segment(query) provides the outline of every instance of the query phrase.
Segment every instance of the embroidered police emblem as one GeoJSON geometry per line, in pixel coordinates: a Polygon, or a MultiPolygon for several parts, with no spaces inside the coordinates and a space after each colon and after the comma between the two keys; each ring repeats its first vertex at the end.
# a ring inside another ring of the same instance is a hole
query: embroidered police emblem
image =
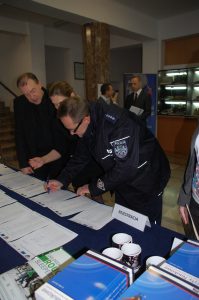
{"type": "Polygon", "coordinates": [[[97,187],[102,190],[105,191],[105,189],[104,182],[99,178],[97,181],[97,187]]]}
{"type": "Polygon", "coordinates": [[[125,139],[121,139],[123,140],[114,141],[113,143],[113,147],[115,155],[119,158],[125,158],[128,152],[128,149],[127,144],[125,139]]]}

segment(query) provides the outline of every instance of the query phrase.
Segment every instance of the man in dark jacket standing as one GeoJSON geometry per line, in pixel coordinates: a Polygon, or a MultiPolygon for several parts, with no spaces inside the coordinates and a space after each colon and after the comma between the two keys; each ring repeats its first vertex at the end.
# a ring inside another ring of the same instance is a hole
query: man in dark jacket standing
{"type": "Polygon", "coordinates": [[[55,191],[63,187],[67,187],[77,172],[85,166],[91,155],[101,167],[103,171],[101,175],[97,178],[93,178],[91,182],[81,187],[77,190],[77,194],[82,195],[89,193],[94,196],[99,195],[110,190],[115,191],[115,198],[117,203],[148,216],[151,222],[156,222],[160,224],[161,220],[162,206],[162,194],[170,176],[170,170],[168,161],[157,140],[141,121],[133,114],[116,106],[107,105],[104,101],[99,100],[95,103],[89,103],[77,97],[63,101],[58,110],[58,115],[65,127],[69,130],[71,134],[77,134],[81,139],[75,155],[68,163],[65,168],[57,179],[49,181],[48,188],[55,191]]]}
{"type": "Polygon", "coordinates": [[[127,96],[124,102],[124,108],[125,108],[132,111],[132,112],[136,113],[141,120],[146,121],[147,117],[151,115],[151,107],[152,103],[151,96],[148,91],[146,87],[144,89],[142,86],[142,80],[141,76],[137,75],[134,75],[131,79],[131,81],[132,93],[127,96]]]}
{"type": "Polygon", "coordinates": [[[47,92],[43,87],[35,75],[31,73],[24,73],[17,79],[17,85],[20,90],[22,95],[14,99],[15,132],[17,154],[20,168],[24,174],[33,174],[38,178],[44,180],[50,176],[55,177],[60,169],[60,159],[34,171],[29,164],[29,159],[30,159],[36,156],[41,156],[53,149],[53,126],[55,118],[56,118],[55,109],[48,96],[47,92]]]}

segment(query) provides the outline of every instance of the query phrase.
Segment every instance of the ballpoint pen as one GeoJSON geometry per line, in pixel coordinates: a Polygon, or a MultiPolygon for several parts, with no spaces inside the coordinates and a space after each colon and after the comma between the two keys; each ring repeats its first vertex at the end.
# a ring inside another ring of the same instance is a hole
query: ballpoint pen
{"type": "Polygon", "coordinates": [[[50,193],[50,189],[48,185],[49,183],[49,175],[46,180],[47,193],[50,193]]]}

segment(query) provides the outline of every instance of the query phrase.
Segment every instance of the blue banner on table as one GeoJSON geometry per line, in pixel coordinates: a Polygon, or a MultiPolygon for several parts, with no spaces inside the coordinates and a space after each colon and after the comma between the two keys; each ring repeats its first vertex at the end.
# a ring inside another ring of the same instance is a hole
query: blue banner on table
{"type": "Polygon", "coordinates": [[[151,94],[152,101],[151,114],[152,115],[147,118],[147,126],[155,136],[156,134],[156,129],[157,109],[157,75],[155,74],[150,74],[132,73],[127,73],[123,75],[124,83],[124,99],[131,93],[132,93],[130,81],[133,75],[141,75],[142,79],[144,83],[144,89],[147,89],[147,92],[151,94]]]}

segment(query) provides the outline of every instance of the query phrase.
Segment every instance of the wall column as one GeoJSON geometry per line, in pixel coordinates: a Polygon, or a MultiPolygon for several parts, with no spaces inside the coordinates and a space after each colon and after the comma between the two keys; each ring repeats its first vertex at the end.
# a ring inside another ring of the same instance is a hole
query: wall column
{"type": "Polygon", "coordinates": [[[90,23],[83,26],[83,45],[84,53],[85,75],[85,90],[86,98],[91,101],[92,100],[96,100],[97,96],[97,84],[102,83],[109,82],[110,78],[109,79],[110,57],[110,36],[109,25],[102,23],[90,23]]]}

